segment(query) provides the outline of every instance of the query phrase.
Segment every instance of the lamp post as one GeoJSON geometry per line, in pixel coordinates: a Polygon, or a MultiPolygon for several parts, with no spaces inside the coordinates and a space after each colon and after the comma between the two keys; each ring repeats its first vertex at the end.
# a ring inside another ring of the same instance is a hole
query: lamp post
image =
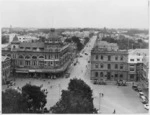
{"type": "Polygon", "coordinates": [[[98,113],[100,113],[100,102],[102,93],[99,93],[99,109],[98,113]]]}

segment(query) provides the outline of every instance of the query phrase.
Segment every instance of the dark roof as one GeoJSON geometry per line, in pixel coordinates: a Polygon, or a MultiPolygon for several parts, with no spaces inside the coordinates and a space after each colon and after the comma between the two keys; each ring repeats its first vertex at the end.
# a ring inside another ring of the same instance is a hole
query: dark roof
{"type": "Polygon", "coordinates": [[[17,35],[15,35],[12,41],[12,43],[18,43],[19,41],[17,35]]]}
{"type": "Polygon", "coordinates": [[[55,41],[61,41],[59,36],[57,32],[56,33],[55,29],[51,29],[49,34],[48,35],[48,39],[46,40],[55,41]]]}
{"type": "Polygon", "coordinates": [[[22,44],[21,42],[19,46],[22,47],[39,47],[44,48],[44,43],[42,42],[33,42],[35,43],[29,42],[22,42],[22,44]]]}

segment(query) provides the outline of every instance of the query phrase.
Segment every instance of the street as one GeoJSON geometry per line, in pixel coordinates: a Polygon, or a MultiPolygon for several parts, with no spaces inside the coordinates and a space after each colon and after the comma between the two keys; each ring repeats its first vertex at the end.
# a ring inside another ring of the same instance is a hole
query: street
{"type": "MultiPolygon", "coordinates": [[[[144,108],[143,104],[142,104],[137,92],[135,92],[132,88],[132,86],[120,87],[122,86],[119,87],[115,85],[94,85],[90,80],[90,63],[87,62],[90,61],[90,52],[94,45],[96,38],[96,36],[95,36],[89,41],[91,42],[87,43],[83,50],[82,50],[80,54],[82,56],[77,58],[78,62],[75,66],[74,66],[73,62],[71,65],[68,69],[69,74],[70,72],[70,77],[68,78],[60,78],[53,80],[49,79],[45,79],[25,78],[17,78],[16,81],[16,85],[14,86],[12,86],[12,88],[21,87],[25,85],[27,83],[31,82],[31,84],[37,85],[39,86],[43,84],[43,87],[41,88],[46,88],[48,91],[47,98],[47,102],[46,106],[48,109],[54,105],[60,99],[61,91],[61,90],[66,89],[67,89],[69,81],[74,78],[79,78],[83,80],[90,86],[93,91],[94,105],[98,110],[100,104],[100,112],[109,114],[113,113],[113,112],[115,108],[116,113],[120,113],[124,114],[129,113],[127,114],[140,113],[148,113],[148,111],[144,109],[144,108]],[[100,98],[99,93],[103,93],[105,95],[104,96],[100,98]],[[85,55],[86,52],[89,55],[85,55]],[[83,52],[84,50],[84,53],[81,53],[83,52]]],[[[3,86],[3,90],[4,89],[7,87],[3,86]]]]}

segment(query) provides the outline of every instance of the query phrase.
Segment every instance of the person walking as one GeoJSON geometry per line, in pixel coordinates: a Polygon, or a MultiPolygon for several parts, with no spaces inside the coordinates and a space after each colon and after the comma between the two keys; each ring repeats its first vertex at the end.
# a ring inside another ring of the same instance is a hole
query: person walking
{"type": "Polygon", "coordinates": [[[113,114],[115,114],[116,113],[115,108],[113,114]]]}

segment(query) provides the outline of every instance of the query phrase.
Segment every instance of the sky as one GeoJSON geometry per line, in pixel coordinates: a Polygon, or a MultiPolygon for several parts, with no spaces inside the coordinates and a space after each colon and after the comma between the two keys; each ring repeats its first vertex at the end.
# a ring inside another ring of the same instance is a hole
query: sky
{"type": "Polygon", "coordinates": [[[1,23],[2,27],[10,27],[11,24],[13,28],[14,27],[21,27],[48,28],[60,28],[81,27],[81,28],[88,27],[92,27],[101,28],[105,27],[110,28],[136,28],[147,29],[148,27],[148,0],[29,0],[2,0],[0,5],[1,9],[0,8],[1,16],[1,23]]]}

